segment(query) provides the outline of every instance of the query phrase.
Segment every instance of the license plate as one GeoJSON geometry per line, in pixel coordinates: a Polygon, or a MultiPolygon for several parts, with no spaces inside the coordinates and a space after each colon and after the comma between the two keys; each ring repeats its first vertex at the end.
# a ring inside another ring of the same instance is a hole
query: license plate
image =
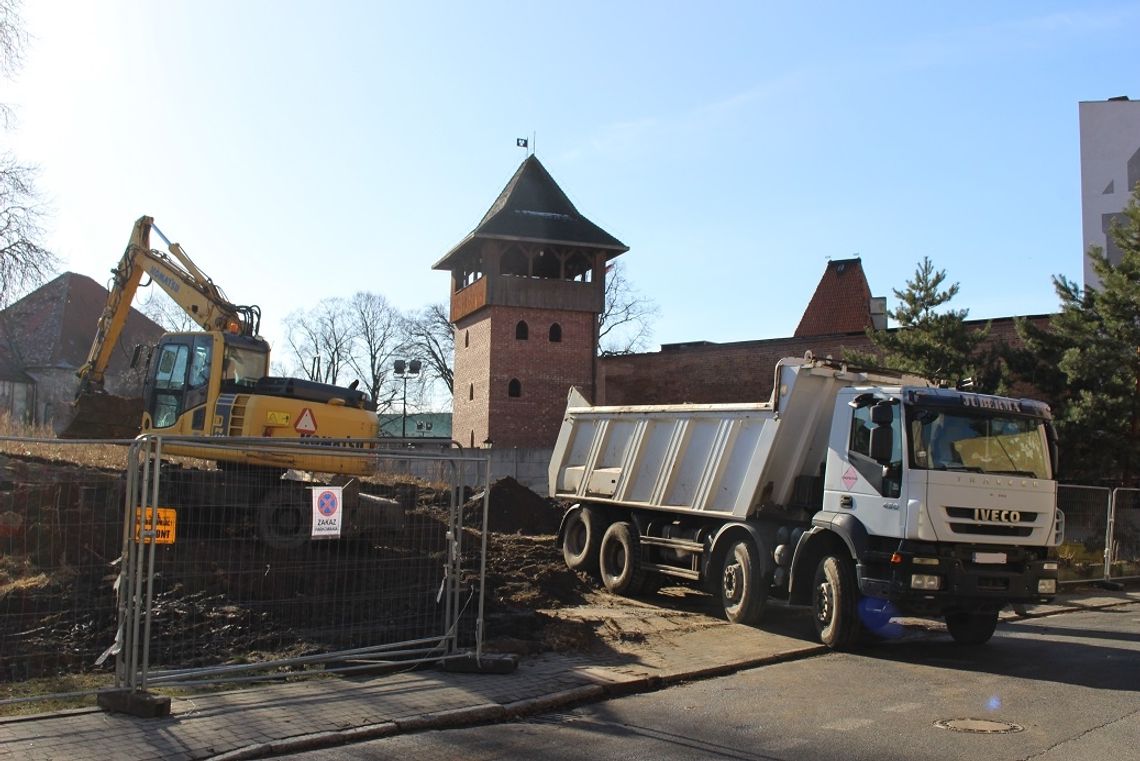
{"type": "Polygon", "coordinates": [[[989,564],[1005,564],[1007,561],[1007,554],[1003,552],[974,552],[973,557],[974,563],[989,564]]]}

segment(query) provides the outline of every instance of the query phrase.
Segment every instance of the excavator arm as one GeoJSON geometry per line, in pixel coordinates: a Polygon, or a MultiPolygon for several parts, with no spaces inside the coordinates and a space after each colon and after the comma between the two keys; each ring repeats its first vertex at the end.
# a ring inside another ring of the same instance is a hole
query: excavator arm
{"type": "Polygon", "coordinates": [[[156,283],[205,331],[219,331],[255,336],[259,330],[260,310],[255,306],[241,306],[231,303],[209,277],[196,266],[178,243],[170,243],[154,224],[152,217],[143,216],[136,221],[125,252],[115,269],[107,303],[99,320],[94,340],[86,362],[77,372],[80,381],[77,397],[103,390],[105,372],[129,314],[135,295],[145,274],[156,283]],[[152,229],[167,243],[169,253],[150,248],[150,236],[152,229]]]}

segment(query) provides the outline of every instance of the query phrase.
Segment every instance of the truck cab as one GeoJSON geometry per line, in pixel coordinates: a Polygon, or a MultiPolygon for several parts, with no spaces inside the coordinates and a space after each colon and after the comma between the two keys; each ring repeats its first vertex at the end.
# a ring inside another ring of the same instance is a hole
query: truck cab
{"type": "Polygon", "coordinates": [[[1057,543],[1060,527],[1056,511],[1055,440],[1048,406],[1041,403],[937,388],[850,388],[837,393],[826,465],[822,509],[813,519],[813,526],[843,524],[854,546],[858,585],[863,596],[897,599],[903,608],[916,614],[945,614],[948,609],[985,607],[987,602],[1034,601],[1056,592],[1056,563],[1047,559],[1046,548],[1057,543]]]}

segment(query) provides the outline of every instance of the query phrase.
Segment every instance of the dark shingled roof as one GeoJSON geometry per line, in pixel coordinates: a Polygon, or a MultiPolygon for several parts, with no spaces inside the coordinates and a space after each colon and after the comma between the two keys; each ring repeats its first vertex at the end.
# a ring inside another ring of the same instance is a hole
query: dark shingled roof
{"type": "MultiPolygon", "coordinates": [[[[6,365],[23,369],[50,368],[78,369],[86,361],[99,319],[107,301],[108,291],[89,277],[74,273],[64,273],[0,312],[0,353],[6,365]]],[[[136,310],[132,309],[119,340],[120,350],[113,355],[109,371],[117,372],[127,368],[134,345],[140,343],[154,343],[163,332],[163,328],[136,310]]]]}
{"type": "Polygon", "coordinates": [[[859,258],[830,261],[805,312],[794,334],[795,337],[803,337],[862,332],[873,325],[870,310],[871,292],[859,258]]]}
{"type": "Polygon", "coordinates": [[[568,244],[612,251],[611,257],[627,251],[628,247],[579,213],[536,156],[531,155],[524,160],[476,228],[446,255],[434,265],[432,269],[449,269],[453,259],[463,252],[477,239],[519,240],[542,243],[568,244]]]}

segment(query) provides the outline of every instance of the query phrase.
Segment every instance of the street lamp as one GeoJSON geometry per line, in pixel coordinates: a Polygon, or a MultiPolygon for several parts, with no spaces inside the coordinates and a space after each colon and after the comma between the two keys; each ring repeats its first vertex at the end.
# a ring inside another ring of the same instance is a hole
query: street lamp
{"type": "Polygon", "coordinates": [[[408,361],[401,359],[396,359],[393,364],[393,368],[396,376],[403,378],[403,401],[402,424],[402,438],[406,438],[406,420],[407,416],[406,397],[407,380],[409,376],[415,376],[419,374],[421,369],[421,361],[417,359],[408,361]]]}

